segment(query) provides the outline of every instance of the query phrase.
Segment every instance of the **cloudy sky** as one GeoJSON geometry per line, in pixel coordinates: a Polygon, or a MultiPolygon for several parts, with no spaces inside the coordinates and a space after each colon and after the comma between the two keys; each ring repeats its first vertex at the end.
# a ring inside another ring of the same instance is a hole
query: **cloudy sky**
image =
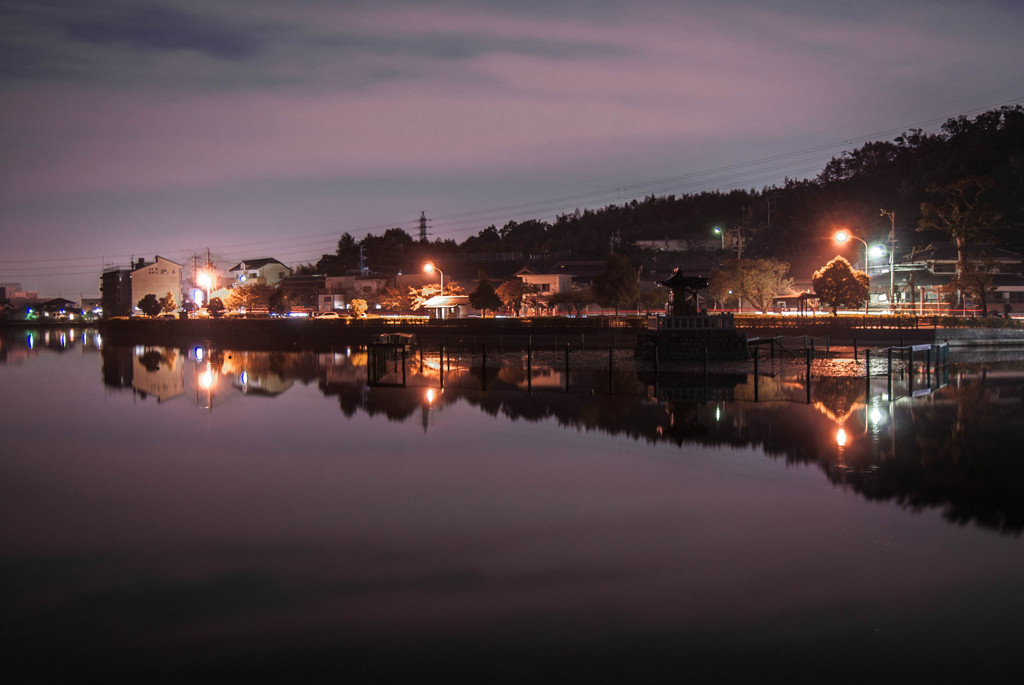
{"type": "Polygon", "coordinates": [[[816,175],[830,157],[869,140],[890,139],[909,128],[936,129],[946,118],[1024,101],[1024,5],[1017,0],[898,0],[827,3],[816,0],[578,0],[376,1],[288,0],[0,0],[0,282],[15,282],[48,296],[97,295],[101,267],[157,254],[188,264],[208,248],[222,268],[246,258],[273,256],[289,264],[314,261],[346,231],[358,238],[397,225],[414,234],[421,211],[431,220],[431,237],[462,240],[491,224],[555,215],[650,195],[763,186],[816,175]]]}

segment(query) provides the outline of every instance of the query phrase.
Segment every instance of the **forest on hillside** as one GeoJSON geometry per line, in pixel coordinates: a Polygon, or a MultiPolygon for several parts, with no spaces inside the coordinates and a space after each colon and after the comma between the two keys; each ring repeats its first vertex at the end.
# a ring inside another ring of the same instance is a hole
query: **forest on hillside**
{"type": "Polygon", "coordinates": [[[416,270],[425,259],[442,259],[463,276],[475,276],[478,269],[502,279],[525,265],[543,270],[562,260],[605,260],[611,251],[623,254],[636,266],[651,263],[652,249],[640,247],[641,241],[680,241],[700,248],[721,237],[713,233],[716,226],[726,234],[725,250],[735,249],[735,238],[742,237],[743,257],[774,257],[792,264],[791,275],[804,278],[838,253],[831,236],[842,226],[868,242],[885,242],[894,225],[897,257],[935,241],[950,241],[949,234],[922,221],[922,205],[940,203],[954,191],[968,188],[967,202],[977,205],[977,224],[972,240],[995,243],[1009,250],[1024,252],[1024,108],[1016,104],[971,117],[962,116],[947,120],[935,134],[912,129],[890,141],[870,142],[830,160],[817,177],[754,190],[713,191],[682,195],[652,196],[622,204],[567,213],[550,222],[533,220],[486,227],[460,244],[450,240],[419,242],[399,227],[358,240],[347,233],[341,236],[336,254],[326,256],[309,270],[336,276],[362,267],[377,274],[416,270]]]}

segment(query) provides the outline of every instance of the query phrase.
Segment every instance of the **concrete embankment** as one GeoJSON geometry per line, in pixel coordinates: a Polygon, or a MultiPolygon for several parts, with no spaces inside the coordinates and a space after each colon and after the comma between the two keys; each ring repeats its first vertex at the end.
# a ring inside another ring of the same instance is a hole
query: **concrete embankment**
{"type": "Polygon", "coordinates": [[[1024,352],[1024,329],[965,328],[936,328],[934,334],[936,343],[948,342],[951,347],[1020,347],[1024,352]]]}
{"type": "Polygon", "coordinates": [[[366,345],[377,341],[383,333],[415,333],[417,342],[426,346],[447,345],[466,349],[482,346],[497,349],[524,349],[528,346],[540,347],[608,348],[631,349],[635,347],[637,334],[644,329],[608,319],[563,320],[469,319],[449,321],[412,322],[393,319],[322,320],[274,318],[270,319],[172,320],[108,320],[99,325],[104,338],[115,344],[169,345],[182,347],[199,346],[276,350],[303,349],[328,350],[350,345],[366,345]]]}

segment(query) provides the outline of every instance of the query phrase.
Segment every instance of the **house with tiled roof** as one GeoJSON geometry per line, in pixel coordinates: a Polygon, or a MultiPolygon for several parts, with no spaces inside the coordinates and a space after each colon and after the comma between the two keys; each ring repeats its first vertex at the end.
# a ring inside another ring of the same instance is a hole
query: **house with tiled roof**
{"type": "Polygon", "coordinates": [[[275,258],[256,258],[244,260],[228,269],[236,285],[258,284],[275,285],[292,274],[292,270],[275,258]]]}
{"type": "MultiPolygon", "coordinates": [[[[956,276],[959,257],[956,247],[951,243],[932,243],[922,249],[914,251],[890,271],[886,269],[872,270],[871,279],[872,302],[886,303],[891,278],[893,286],[895,303],[901,308],[925,314],[949,309],[943,289],[956,276]]],[[[993,290],[987,295],[987,306],[989,311],[996,314],[1024,313],[1024,265],[1021,254],[990,244],[974,244],[965,249],[965,257],[986,264],[992,279],[993,290]]],[[[980,303],[966,301],[965,309],[980,308],[980,303]]]]}

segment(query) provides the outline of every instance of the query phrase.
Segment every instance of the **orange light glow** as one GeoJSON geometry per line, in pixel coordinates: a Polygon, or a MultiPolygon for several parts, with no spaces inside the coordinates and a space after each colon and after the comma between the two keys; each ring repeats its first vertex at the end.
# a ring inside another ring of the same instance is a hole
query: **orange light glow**
{"type": "Polygon", "coordinates": [[[209,389],[213,386],[215,377],[209,364],[207,364],[204,371],[199,378],[199,383],[203,389],[209,389]]]}

